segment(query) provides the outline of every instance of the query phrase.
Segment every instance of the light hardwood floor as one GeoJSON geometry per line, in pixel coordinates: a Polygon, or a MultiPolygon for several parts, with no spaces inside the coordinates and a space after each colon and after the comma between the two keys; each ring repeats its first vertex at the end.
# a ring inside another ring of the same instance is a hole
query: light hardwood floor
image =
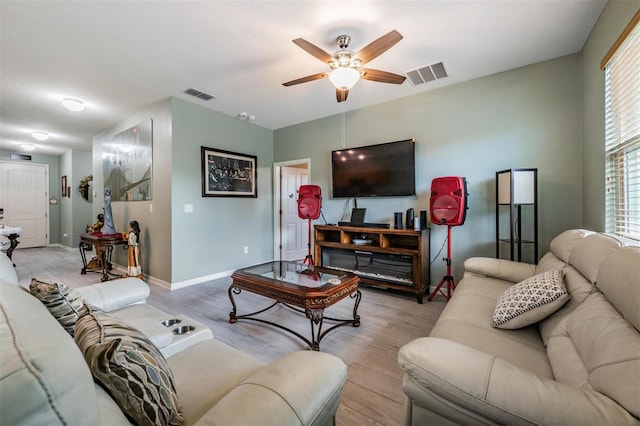
{"type": "MultiPolygon", "coordinates": [[[[427,336],[446,303],[440,294],[430,303],[418,304],[414,296],[384,290],[363,287],[360,306],[361,326],[356,328],[348,326],[341,327],[331,332],[321,341],[320,350],[339,356],[348,367],[348,380],[344,388],[336,422],[339,426],[359,425],[403,425],[405,395],[402,391],[402,372],[396,363],[399,348],[415,338],[427,336]]],[[[187,315],[209,326],[217,339],[268,362],[286,353],[307,348],[302,341],[274,327],[253,322],[239,320],[235,325],[228,322],[231,306],[227,292],[231,278],[223,278],[178,290],[170,291],[151,284],[149,303],[169,313],[187,315]]],[[[80,274],[82,263],[78,252],[55,247],[15,250],[13,256],[20,284],[27,287],[32,277],[64,283],[73,288],[101,281],[97,273],[80,274]]],[[[304,335],[310,334],[308,319],[281,306],[264,317],[283,323],[304,335]]],[[[243,291],[236,299],[239,314],[251,312],[267,305],[269,300],[243,291]]],[[[326,315],[341,318],[352,316],[353,300],[345,299],[327,310],[326,315]]]]}

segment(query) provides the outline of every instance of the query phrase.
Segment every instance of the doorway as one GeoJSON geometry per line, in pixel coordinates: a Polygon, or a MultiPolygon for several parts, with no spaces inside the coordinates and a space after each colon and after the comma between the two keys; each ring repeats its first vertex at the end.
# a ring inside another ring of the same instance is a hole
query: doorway
{"type": "Polygon", "coordinates": [[[310,159],[295,160],[275,163],[274,168],[274,260],[303,260],[308,253],[308,225],[307,221],[299,218],[297,206],[298,192],[299,187],[309,183],[310,167],[310,159]]]}
{"type": "Polygon", "coordinates": [[[22,229],[22,233],[18,239],[20,248],[38,247],[47,246],[48,240],[48,165],[6,161],[0,161],[0,224],[9,227],[18,227],[22,229]]]}

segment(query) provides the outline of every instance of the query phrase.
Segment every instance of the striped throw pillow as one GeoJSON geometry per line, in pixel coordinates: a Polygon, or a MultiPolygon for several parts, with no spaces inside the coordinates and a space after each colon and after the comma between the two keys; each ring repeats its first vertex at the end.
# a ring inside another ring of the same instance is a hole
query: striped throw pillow
{"type": "Polygon", "coordinates": [[[62,284],[43,281],[32,278],[29,289],[30,293],[44,304],[44,305],[72,337],[74,332],[74,327],[78,318],[86,312],[86,308],[82,297],[75,291],[62,284]]]}
{"type": "Polygon", "coordinates": [[[112,396],[123,412],[137,425],[181,425],[184,420],[181,404],[176,393],[174,379],[165,358],[149,339],[136,329],[116,318],[89,306],[88,313],[78,320],[75,330],[75,339],[95,379],[112,396]]]}

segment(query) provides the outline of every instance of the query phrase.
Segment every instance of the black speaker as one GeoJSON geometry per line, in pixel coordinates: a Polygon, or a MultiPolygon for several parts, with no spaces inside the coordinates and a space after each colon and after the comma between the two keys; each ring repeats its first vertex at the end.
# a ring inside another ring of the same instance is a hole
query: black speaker
{"type": "Polygon", "coordinates": [[[403,216],[402,212],[395,212],[394,215],[394,229],[402,229],[403,227],[403,216]]]}
{"type": "Polygon", "coordinates": [[[427,227],[427,212],[423,210],[421,211],[420,212],[420,226],[421,230],[426,229],[427,227]]]}
{"type": "Polygon", "coordinates": [[[406,229],[413,229],[414,227],[414,218],[415,218],[414,214],[414,210],[413,208],[409,208],[406,212],[405,222],[406,229]]]}

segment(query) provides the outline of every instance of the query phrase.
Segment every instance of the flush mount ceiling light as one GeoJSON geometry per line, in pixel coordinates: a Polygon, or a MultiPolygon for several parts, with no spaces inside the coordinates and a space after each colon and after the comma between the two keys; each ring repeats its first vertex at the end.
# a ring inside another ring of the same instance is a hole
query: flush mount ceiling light
{"type": "Polygon", "coordinates": [[[85,108],[84,102],[78,99],[65,97],[62,101],[62,105],[69,110],[72,111],[76,112],[83,111],[85,108]]]}
{"type": "Polygon", "coordinates": [[[31,134],[34,139],[41,141],[47,140],[49,137],[48,133],[46,132],[39,131],[35,131],[31,134]]]}
{"type": "Polygon", "coordinates": [[[27,151],[32,151],[36,149],[36,146],[32,144],[21,144],[21,146],[22,150],[27,151]]]}

